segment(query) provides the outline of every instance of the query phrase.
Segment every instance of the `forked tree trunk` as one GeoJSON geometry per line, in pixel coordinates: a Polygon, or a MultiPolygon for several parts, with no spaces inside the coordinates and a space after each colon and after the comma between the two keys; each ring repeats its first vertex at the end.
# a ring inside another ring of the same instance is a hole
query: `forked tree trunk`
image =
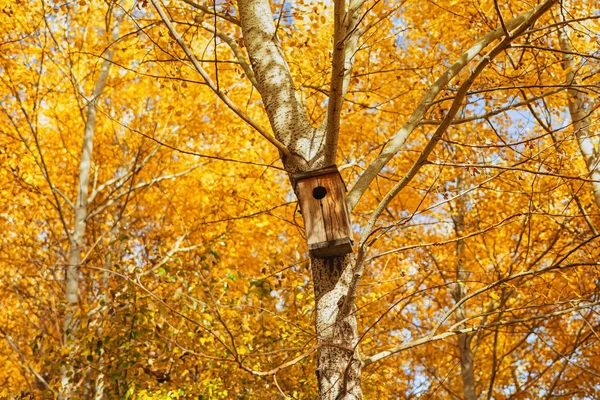
{"type": "MultiPolygon", "coordinates": [[[[364,0],[334,0],[334,27],[331,77],[327,111],[321,127],[315,128],[307,118],[306,109],[298,99],[288,64],[280,42],[270,0],[237,0],[240,25],[252,70],[243,69],[260,94],[274,137],[231,103],[198,62],[190,48],[184,43],[157,0],[151,0],[170,32],[210,88],[239,116],[279,149],[284,168],[292,176],[299,172],[305,172],[329,166],[336,161],[336,152],[343,101],[349,84],[354,55],[358,50],[359,26],[366,14],[361,11],[364,0]]],[[[357,264],[352,254],[327,260],[311,259],[316,303],[316,333],[319,345],[317,376],[321,399],[362,399],[360,374],[362,364],[357,351],[358,337],[354,302],[359,280],[362,275],[363,260],[357,264]]],[[[410,171],[386,196],[373,213],[365,229],[367,237],[385,206],[416,174],[423,165],[458,111],[472,83],[492,59],[506,50],[513,39],[521,35],[558,0],[547,0],[537,7],[505,23],[499,28],[487,34],[459,58],[433,85],[404,126],[383,148],[377,159],[368,166],[349,197],[349,209],[353,208],[388,162],[398,153],[410,134],[418,127],[432,103],[444,88],[486,47],[511,31],[510,37],[502,40],[479,62],[467,80],[463,82],[449,114],[444,119],[410,171]]],[[[459,336],[466,399],[476,398],[470,335],[464,334],[459,336]]],[[[458,286],[454,294],[458,302],[466,296],[464,265],[460,261],[457,270],[458,286]]],[[[456,311],[456,319],[461,322],[467,314],[464,305],[456,311]]],[[[458,251],[463,252],[464,244],[460,241],[458,251]]]]}
{"type": "MultiPolygon", "coordinates": [[[[282,157],[286,170],[291,174],[326,167],[325,163],[335,159],[335,154],[326,154],[323,145],[325,136],[324,127],[316,128],[311,125],[306,115],[306,111],[297,98],[291,74],[278,38],[269,0],[237,0],[244,40],[256,80],[256,86],[261,95],[275,137],[289,150],[291,157],[282,157]]],[[[362,398],[360,379],[361,364],[357,348],[358,340],[357,325],[353,307],[344,306],[344,300],[349,291],[355,262],[352,254],[326,260],[311,258],[316,304],[315,328],[319,344],[317,374],[320,398],[333,400],[362,398]]]]}

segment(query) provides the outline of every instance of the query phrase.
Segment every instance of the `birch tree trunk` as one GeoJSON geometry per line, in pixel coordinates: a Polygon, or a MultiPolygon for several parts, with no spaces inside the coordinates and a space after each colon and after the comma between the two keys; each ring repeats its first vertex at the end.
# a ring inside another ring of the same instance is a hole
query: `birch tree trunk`
{"type": "Polygon", "coordinates": [[[355,258],[352,254],[325,260],[312,258],[311,263],[314,285],[316,308],[316,319],[315,323],[318,339],[321,346],[318,355],[318,366],[316,371],[321,399],[362,399],[361,380],[361,362],[358,352],[358,331],[354,304],[350,307],[344,307],[347,295],[350,290],[355,262],[355,258]]]}
{"type": "MultiPolygon", "coordinates": [[[[79,170],[77,197],[75,204],[75,217],[73,227],[69,240],[69,254],[65,273],[66,289],[66,304],[65,317],[63,322],[64,338],[64,344],[68,352],[68,359],[63,368],[61,376],[61,390],[60,397],[64,399],[74,398],[74,380],[76,372],[73,362],[74,354],[78,351],[76,343],[76,333],[78,326],[77,314],[79,307],[79,274],[85,242],[90,175],[97,113],[97,105],[98,99],[104,90],[112,62],[113,50],[109,49],[106,54],[91,96],[87,102],[85,109],[85,120],[84,135],[79,170]]],[[[116,36],[117,28],[113,29],[113,36],[116,36]]]]}
{"type": "Polygon", "coordinates": [[[590,118],[591,110],[586,108],[585,92],[579,89],[573,87],[577,82],[576,75],[578,66],[575,60],[573,51],[567,35],[565,31],[561,30],[559,36],[559,40],[562,53],[563,68],[565,69],[569,112],[572,121],[573,129],[582,155],[585,161],[588,171],[596,204],[600,209],[600,141],[598,136],[594,136],[590,130],[591,123],[590,118]]]}
{"type": "MultiPolygon", "coordinates": [[[[466,333],[458,333],[458,345],[460,358],[461,374],[463,385],[463,394],[465,400],[473,400],[477,399],[475,384],[473,354],[471,348],[471,342],[474,334],[466,333]]],[[[456,265],[456,275],[457,283],[455,289],[452,294],[456,303],[460,303],[467,296],[466,285],[466,281],[468,277],[464,264],[465,256],[465,247],[464,240],[458,239],[456,245],[457,260],[456,265]]],[[[464,195],[458,198],[455,212],[452,218],[457,238],[464,236],[465,200],[464,195]]],[[[462,303],[456,310],[455,315],[458,330],[464,330],[468,326],[463,322],[467,317],[466,303],[462,303]]],[[[458,187],[460,192],[462,188],[462,179],[459,177],[458,187]]]]}
{"type": "MultiPolygon", "coordinates": [[[[278,38],[269,0],[239,0],[238,5],[244,41],[249,55],[258,90],[261,95],[275,138],[286,146],[291,156],[282,156],[282,161],[291,178],[294,173],[316,169],[330,165],[335,161],[341,104],[348,85],[352,57],[354,52],[351,48],[357,44],[357,34],[348,35],[338,32],[333,38],[341,41],[336,42],[332,80],[332,105],[322,127],[313,127],[306,115],[306,111],[298,100],[290,71],[278,38]]],[[[355,258],[350,255],[324,260],[311,258],[316,304],[315,328],[320,347],[318,353],[318,366],[316,372],[321,399],[362,399],[360,380],[361,364],[358,354],[358,332],[353,302],[349,307],[347,300],[354,274],[355,258]]],[[[358,21],[356,11],[362,3],[351,4],[347,14],[344,1],[337,1],[336,6],[336,30],[350,31],[358,21]]]]}

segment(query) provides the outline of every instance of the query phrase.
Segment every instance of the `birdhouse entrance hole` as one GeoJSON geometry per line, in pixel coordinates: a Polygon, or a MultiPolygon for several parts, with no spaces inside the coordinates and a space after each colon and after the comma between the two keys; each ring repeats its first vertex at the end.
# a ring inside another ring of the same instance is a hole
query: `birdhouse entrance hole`
{"type": "Polygon", "coordinates": [[[313,189],[313,197],[318,200],[319,200],[323,199],[326,195],[327,194],[327,190],[325,187],[321,186],[317,186],[317,187],[313,189]]]}
{"type": "Polygon", "coordinates": [[[311,255],[317,258],[326,258],[337,257],[352,252],[352,234],[350,226],[349,214],[346,203],[345,194],[345,186],[341,176],[336,166],[332,166],[298,174],[293,177],[296,193],[298,197],[305,226],[307,244],[311,255]]]}

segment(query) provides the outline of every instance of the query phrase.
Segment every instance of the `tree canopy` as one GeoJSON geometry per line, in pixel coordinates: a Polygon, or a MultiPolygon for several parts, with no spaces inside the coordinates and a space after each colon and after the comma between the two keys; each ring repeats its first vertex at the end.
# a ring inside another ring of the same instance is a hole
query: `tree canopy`
{"type": "Polygon", "coordinates": [[[266,0],[18,1],[0,1],[0,303],[0,398],[138,399],[407,398],[457,399],[600,398],[600,248],[598,244],[600,224],[600,14],[595,1],[447,0],[270,1],[266,0]],[[309,257],[302,214],[294,190],[294,174],[337,164],[346,185],[355,253],[337,259],[319,260],[309,257]]]}

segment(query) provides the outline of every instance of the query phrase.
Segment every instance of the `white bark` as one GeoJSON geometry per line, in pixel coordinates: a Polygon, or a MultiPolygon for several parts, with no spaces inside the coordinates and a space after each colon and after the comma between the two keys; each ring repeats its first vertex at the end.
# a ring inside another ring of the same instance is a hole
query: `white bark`
{"type": "MultiPolygon", "coordinates": [[[[354,28],[358,20],[353,16],[363,2],[351,3],[352,13],[345,13],[343,3],[336,5],[336,44],[330,101],[331,105],[324,123],[327,127],[329,146],[325,146],[325,129],[313,127],[306,116],[306,111],[297,97],[293,81],[284,53],[278,40],[272,14],[268,0],[238,0],[238,6],[244,39],[256,79],[256,83],[276,138],[289,149],[292,157],[283,157],[284,166],[289,173],[319,168],[334,163],[341,106],[349,81],[351,64],[358,39],[358,33],[347,36],[349,28],[354,28]],[[345,14],[349,20],[344,21],[345,14]]],[[[319,344],[317,375],[320,399],[361,399],[362,395],[360,376],[361,372],[361,363],[358,353],[358,332],[353,301],[348,301],[349,293],[353,293],[351,284],[353,280],[355,263],[352,254],[325,260],[311,258],[316,304],[316,315],[315,326],[319,344]]]]}
{"type": "MultiPolygon", "coordinates": [[[[593,135],[590,129],[591,124],[590,115],[590,110],[586,108],[586,100],[584,91],[573,88],[567,89],[569,111],[572,122],[574,133],[578,143],[580,151],[585,161],[588,170],[589,176],[593,181],[591,185],[596,204],[600,209],[600,140],[597,135],[593,135]]],[[[567,85],[574,85],[577,81],[577,65],[569,39],[565,31],[561,30],[559,37],[560,46],[563,53],[563,68],[565,69],[567,85]]]]}
{"type": "MultiPolygon", "coordinates": [[[[105,87],[110,68],[112,64],[113,50],[109,49],[106,53],[101,69],[92,94],[88,100],[85,109],[85,119],[84,135],[79,170],[77,197],[75,204],[75,217],[73,229],[70,235],[69,254],[65,275],[66,285],[66,309],[63,323],[64,337],[64,344],[69,352],[69,358],[63,369],[61,376],[61,390],[60,397],[66,399],[73,398],[73,382],[75,371],[70,363],[77,348],[75,344],[75,333],[78,327],[78,320],[76,316],[79,300],[79,271],[81,264],[81,258],[85,243],[86,225],[88,214],[88,199],[90,176],[97,111],[97,102],[105,87]]],[[[113,31],[113,40],[117,35],[116,25],[113,31]]]]}
{"type": "Polygon", "coordinates": [[[276,27],[273,21],[273,16],[268,0],[238,0],[238,6],[244,40],[256,79],[258,90],[263,100],[264,106],[276,139],[285,145],[290,152],[293,159],[287,157],[283,160],[287,170],[291,172],[322,166],[318,156],[323,138],[323,132],[313,127],[307,118],[305,109],[297,98],[293,80],[282,48],[276,33],[276,27]]]}
{"type": "Polygon", "coordinates": [[[319,342],[318,364],[316,373],[318,381],[320,396],[321,400],[362,399],[361,378],[361,362],[358,352],[358,333],[354,302],[349,307],[345,307],[347,294],[350,290],[353,275],[354,257],[352,254],[327,260],[319,259],[311,259],[316,305],[316,318],[315,325],[319,342]]]}
{"type": "MultiPolygon", "coordinates": [[[[461,301],[467,296],[467,288],[466,283],[468,275],[464,265],[465,256],[465,244],[463,239],[458,239],[456,245],[456,285],[452,294],[456,303],[461,305],[456,308],[455,316],[456,326],[461,331],[466,329],[467,311],[466,303],[461,301]]],[[[475,400],[477,397],[475,383],[474,366],[473,353],[471,349],[471,343],[474,333],[464,333],[462,332],[457,335],[461,370],[461,376],[463,384],[463,395],[465,400],[475,400]]],[[[466,203],[465,195],[457,198],[456,211],[452,217],[457,238],[464,237],[464,223],[466,203]]],[[[459,176],[459,191],[463,190],[463,180],[459,176]]]]}

